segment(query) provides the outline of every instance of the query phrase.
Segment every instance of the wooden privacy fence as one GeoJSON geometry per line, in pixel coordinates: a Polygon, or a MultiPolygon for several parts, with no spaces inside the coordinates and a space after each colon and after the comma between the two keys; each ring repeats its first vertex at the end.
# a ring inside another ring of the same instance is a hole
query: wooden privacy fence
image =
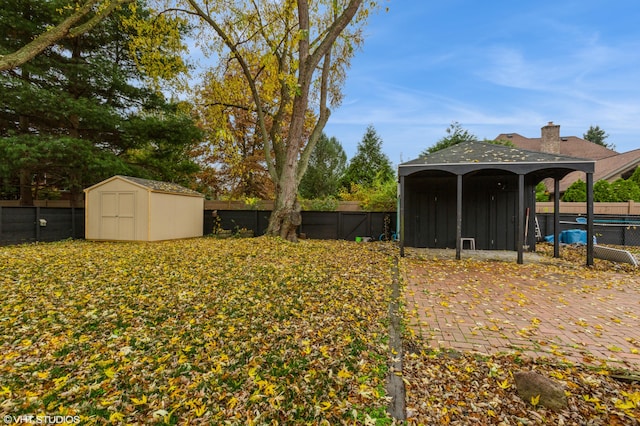
{"type": "MultiPolygon", "coordinates": [[[[204,210],[260,210],[269,211],[273,210],[274,204],[274,200],[255,200],[254,204],[248,205],[246,201],[230,200],[226,201],[220,200],[205,200],[204,205],[204,210]]],[[[336,201],[335,211],[362,211],[359,201],[336,201]]],[[[303,201],[303,209],[305,209],[304,205],[303,201]]]]}
{"type": "MultiPolygon", "coordinates": [[[[390,232],[396,232],[396,213],[392,212],[332,211],[328,212],[312,211],[302,211],[302,223],[299,228],[299,234],[304,234],[305,238],[322,239],[337,239],[354,240],[359,236],[369,236],[377,239],[384,231],[384,219],[387,214],[390,218],[390,232]]],[[[216,214],[220,219],[220,226],[224,229],[235,231],[243,229],[252,230],[255,235],[263,235],[267,229],[269,217],[271,212],[266,210],[216,210],[216,214]]],[[[215,220],[214,210],[205,210],[204,235],[212,234],[215,220]]]]}
{"type": "MultiPolygon", "coordinates": [[[[21,207],[0,207],[0,245],[16,244],[43,241],[47,242],[73,238],[85,238],[85,208],[21,207]]],[[[389,232],[396,232],[396,212],[330,211],[332,212],[303,211],[299,232],[308,238],[321,239],[339,239],[354,240],[359,236],[379,237],[384,231],[385,216],[389,216],[389,232]]],[[[244,229],[253,231],[253,235],[263,235],[267,228],[270,211],[264,210],[204,210],[203,234],[207,235],[213,232],[217,216],[221,228],[237,232],[244,229]]]]}
{"type": "MultiPolygon", "coordinates": [[[[244,201],[235,201],[205,200],[204,205],[204,210],[259,210],[270,211],[273,207],[273,200],[257,200],[253,205],[249,205],[244,201]]],[[[598,202],[594,203],[594,214],[601,215],[640,215],[640,202],[629,201],[627,202],[610,202],[612,203],[598,202]]],[[[74,205],[68,200],[35,200],[33,204],[37,207],[44,207],[67,208],[71,207],[80,208],[84,208],[84,201],[80,201],[74,205]]],[[[560,202],[560,213],[575,214],[586,214],[586,203],[578,202],[560,202]]],[[[360,203],[356,201],[338,201],[335,210],[344,212],[361,211],[360,203]]],[[[536,213],[553,213],[554,207],[554,202],[536,202],[536,213]]],[[[20,200],[0,200],[0,207],[20,207],[20,200]]]]}
{"type": "Polygon", "coordinates": [[[39,241],[56,241],[69,238],[84,238],[84,208],[30,207],[0,207],[0,245],[16,244],[39,241]]]}
{"type": "MultiPolygon", "coordinates": [[[[70,238],[84,238],[85,232],[84,208],[36,207],[12,207],[0,206],[0,245],[16,244],[40,241],[55,241],[70,238]]],[[[338,239],[353,240],[359,236],[369,236],[377,239],[384,231],[384,215],[390,215],[390,232],[396,232],[396,212],[332,211],[328,212],[312,211],[303,211],[299,232],[305,234],[307,238],[322,239],[338,239]]],[[[609,215],[597,214],[594,221],[595,235],[598,243],[632,246],[640,246],[640,214],[634,215],[613,214],[609,215]]],[[[233,231],[244,229],[253,231],[254,235],[263,235],[267,227],[270,210],[216,210],[221,228],[233,231]]],[[[575,218],[585,214],[579,211],[575,213],[561,213],[560,230],[577,229],[584,229],[584,225],[577,222],[575,218]]],[[[552,234],[553,213],[537,211],[537,216],[542,235],[552,234]]],[[[207,235],[213,232],[215,220],[214,210],[204,210],[203,234],[207,235]]],[[[635,209],[640,203],[605,203],[609,204],[625,204],[635,209]]],[[[581,203],[561,203],[577,205],[581,203]]]]}
{"type": "MultiPolygon", "coordinates": [[[[629,200],[628,202],[600,202],[594,203],[594,214],[599,215],[640,215],[640,203],[629,200]]],[[[580,202],[559,202],[559,209],[560,213],[575,214],[586,214],[586,203],[580,202]]],[[[536,213],[553,213],[554,209],[554,202],[536,202],[536,213]]]]}

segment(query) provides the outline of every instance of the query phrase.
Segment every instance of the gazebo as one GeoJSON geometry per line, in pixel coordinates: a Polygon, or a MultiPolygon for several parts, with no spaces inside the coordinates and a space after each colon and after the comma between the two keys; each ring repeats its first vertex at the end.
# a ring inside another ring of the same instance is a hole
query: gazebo
{"type": "MultiPolygon", "coordinates": [[[[405,247],[456,248],[456,259],[460,260],[463,239],[474,241],[475,248],[483,250],[506,250],[517,251],[517,263],[522,264],[524,250],[535,250],[535,185],[548,177],[554,180],[555,194],[559,193],[559,181],[570,172],[585,172],[587,188],[587,265],[593,265],[593,185],[594,161],[554,154],[530,151],[484,142],[464,142],[399,165],[399,211],[401,256],[404,256],[405,247]]],[[[559,257],[559,198],[554,199],[554,256],[559,257]]]]}

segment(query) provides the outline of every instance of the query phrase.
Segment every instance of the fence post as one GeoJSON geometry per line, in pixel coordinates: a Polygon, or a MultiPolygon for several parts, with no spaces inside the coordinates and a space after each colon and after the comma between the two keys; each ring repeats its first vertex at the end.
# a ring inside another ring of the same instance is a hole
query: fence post
{"type": "Polygon", "coordinates": [[[72,239],[76,239],[75,226],[75,208],[72,204],[71,209],[71,237],[72,239]]]}
{"type": "Polygon", "coordinates": [[[36,209],[35,221],[36,232],[36,236],[35,240],[37,241],[40,241],[40,207],[38,206],[34,208],[36,209]]]}
{"type": "Polygon", "coordinates": [[[258,229],[259,231],[259,211],[260,210],[256,209],[254,215],[254,223],[253,230],[254,236],[258,236],[259,234],[258,229]]]}

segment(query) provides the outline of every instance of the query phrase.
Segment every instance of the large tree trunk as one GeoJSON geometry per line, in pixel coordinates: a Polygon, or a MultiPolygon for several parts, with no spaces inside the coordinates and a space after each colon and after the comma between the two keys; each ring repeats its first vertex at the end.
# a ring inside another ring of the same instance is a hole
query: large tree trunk
{"type": "Polygon", "coordinates": [[[83,193],[83,189],[79,182],[80,182],[80,177],[74,173],[70,173],[69,178],[69,182],[70,198],[71,206],[77,206],[82,200],[83,193]]]}
{"type": "Polygon", "coordinates": [[[299,78],[300,92],[293,101],[292,117],[288,133],[288,139],[286,143],[284,155],[276,156],[280,160],[284,160],[279,168],[276,164],[275,170],[279,173],[275,190],[275,204],[270,219],[267,234],[280,237],[293,242],[297,242],[297,229],[301,222],[301,207],[297,201],[297,196],[300,179],[298,172],[301,165],[300,153],[304,143],[303,137],[306,107],[308,103],[308,96],[311,79],[310,75],[304,78],[304,72],[300,71],[303,76],[299,78]]]}
{"type": "Polygon", "coordinates": [[[32,173],[28,170],[22,169],[19,174],[20,190],[20,206],[33,206],[34,204],[33,196],[32,191],[32,173]]]}
{"type": "Polygon", "coordinates": [[[297,242],[297,229],[301,222],[301,208],[297,200],[298,183],[296,178],[298,165],[296,156],[289,152],[287,155],[287,160],[283,166],[276,187],[274,208],[270,217],[267,235],[275,236],[279,236],[287,240],[297,242]]]}
{"type": "MultiPolygon", "coordinates": [[[[21,168],[19,172],[19,180],[20,206],[34,206],[34,200],[32,190],[32,171],[27,169],[21,168]]],[[[30,121],[29,117],[20,114],[19,119],[20,134],[29,134],[30,121]]],[[[27,69],[21,69],[23,77],[27,82],[30,78],[30,75],[27,69]]]]}

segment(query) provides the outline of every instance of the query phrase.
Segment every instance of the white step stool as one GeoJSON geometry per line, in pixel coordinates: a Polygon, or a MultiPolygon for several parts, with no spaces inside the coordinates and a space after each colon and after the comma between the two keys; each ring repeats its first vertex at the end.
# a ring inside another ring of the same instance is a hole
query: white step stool
{"type": "Polygon", "coordinates": [[[469,249],[471,250],[475,250],[475,238],[461,238],[460,241],[461,249],[464,249],[464,246],[465,242],[469,242],[469,249]]]}

